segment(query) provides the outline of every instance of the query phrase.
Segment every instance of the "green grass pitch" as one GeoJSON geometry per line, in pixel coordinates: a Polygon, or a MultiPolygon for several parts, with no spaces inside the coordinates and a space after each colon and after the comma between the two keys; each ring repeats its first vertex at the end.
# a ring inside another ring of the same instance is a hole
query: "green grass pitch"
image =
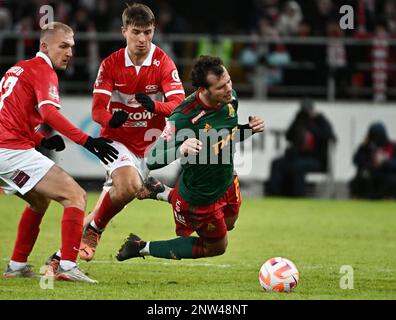
{"type": "MultiPolygon", "coordinates": [[[[111,222],[103,236],[94,261],[89,263],[81,262],[80,266],[101,283],[96,285],[55,281],[52,289],[43,289],[38,279],[0,279],[0,299],[161,299],[165,300],[196,299],[268,300],[273,299],[396,299],[396,206],[394,202],[343,201],[268,199],[244,199],[239,218],[235,229],[229,233],[229,243],[227,251],[223,256],[203,259],[174,261],[154,258],[134,259],[120,263],[113,257],[126,236],[132,231],[147,240],[160,240],[174,237],[174,224],[170,205],[152,200],[133,201],[111,222]],[[297,265],[300,273],[300,281],[294,293],[266,293],[259,287],[258,270],[265,260],[276,256],[288,257],[297,265]],[[339,271],[345,265],[353,267],[353,289],[340,289],[344,274],[339,271]]],[[[44,218],[38,240],[29,260],[37,272],[48,256],[59,247],[60,236],[61,206],[53,202],[44,218]]],[[[0,257],[4,269],[11,254],[20,215],[25,204],[16,197],[0,196],[1,223],[0,228],[0,257]]],[[[88,209],[93,207],[98,197],[98,193],[90,193],[88,200],[88,209]]]]}

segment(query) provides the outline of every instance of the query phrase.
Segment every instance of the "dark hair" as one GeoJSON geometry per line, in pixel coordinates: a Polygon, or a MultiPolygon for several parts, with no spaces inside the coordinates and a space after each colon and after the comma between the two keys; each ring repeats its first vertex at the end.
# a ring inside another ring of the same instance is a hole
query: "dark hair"
{"type": "Polygon", "coordinates": [[[131,4],[127,4],[123,12],[122,17],[123,26],[126,27],[130,25],[135,26],[141,27],[145,27],[155,25],[155,17],[151,9],[147,6],[143,4],[139,3],[135,3],[131,4]]]}
{"type": "Polygon", "coordinates": [[[224,73],[223,62],[220,57],[216,57],[201,55],[195,63],[192,69],[191,76],[192,81],[192,85],[197,88],[201,87],[206,88],[210,87],[208,81],[207,83],[207,78],[208,74],[213,74],[218,77],[219,77],[224,73]]]}
{"type": "Polygon", "coordinates": [[[384,124],[381,122],[376,122],[372,124],[369,126],[368,137],[369,141],[381,147],[386,146],[389,142],[387,131],[384,124]]]}

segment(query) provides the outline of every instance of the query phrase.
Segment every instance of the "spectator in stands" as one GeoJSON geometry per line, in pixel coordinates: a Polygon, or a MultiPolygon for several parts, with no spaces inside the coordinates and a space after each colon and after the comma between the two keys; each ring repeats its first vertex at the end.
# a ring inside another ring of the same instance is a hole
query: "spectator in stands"
{"type": "Polygon", "coordinates": [[[11,25],[12,19],[11,14],[7,8],[1,8],[0,6],[0,31],[7,31],[11,30],[12,24],[11,25]]]}
{"type": "Polygon", "coordinates": [[[318,36],[326,36],[326,26],[329,21],[339,18],[339,15],[336,9],[337,6],[330,0],[316,0],[316,6],[315,11],[317,12],[312,13],[310,18],[311,28],[313,31],[313,35],[318,36]]]}
{"type": "Polygon", "coordinates": [[[393,0],[389,0],[385,2],[383,14],[384,18],[384,19],[386,22],[386,26],[388,30],[389,30],[391,34],[395,34],[396,32],[396,4],[393,0]]]}
{"type": "Polygon", "coordinates": [[[389,140],[385,125],[379,121],[370,125],[366,138],[359,147],[353,158],[353,162],[357,169],[356,175],[350,183],[349,187],[352,197],[373,199],[390,198],[396,198],[396,143],[389,140]]]}
{"type": "Polygon", "coordinates": [[[272,162],[270,179],[266,185],[266,191],[267,195],[282,196],[305,196],[305,175],[309,172],[324,172],[328,170],[328,145],[330,141],[335,141],[336,139],[331,125],[324,115],[315,111],[313,101],[309,99],[302,100],[300,109],[295,118],[286,132],[286,138],[291,145],[286,149],[285,155],[277,159],[272,162]]]}
{"type": "MultiPolygon", "coordinates": [[[[96,48],[94,41],[87,39],[80,39],[78,45],[79,50],[76,51],[71,70],[73,71],[69,75],[70,79],[74,82],[75,86],[69,89],[67,93],[81,93],[86,92],[87,88],[89,88],[94,79],[90,79],[90,75],[96,76],[99,64],[96,48]],[[91,73],[89,68],[94,69],[91,73]]],[[[91,21],[89,9],[85,7],[80,7],[75,11],[74,21],[71,25],[76,32],[95,32],[95,24],[91,21]]]]}
{"type": "Polygon", "coordinates": [[[326,51],[327,53],[327,70],[328,76],[335,80],[336,88],[336,92],[338,97],[344,97],[350,83],[350,73],[348,67],[348,61],[347,50],[342,38],[343,38],[344,34],[339,25],[339,22],[335,20],[328,22],[326,29],[326,34],[329,39],[327,43],[326,51]]]}
{"type": "Polygon", "coordinates": [[[388,74],[390,66],[389,64],[390,56],[390,38],[388,32],[387,32],[385,23],[381,22],[378,22],[375,27],[373,43],[371,50],[371,54],[372,70],[371,69],[373,92],[373,100],[376,102],[385,102],[387,98],[388,74]]]}
{"type": "MultiPolygon", "coordinates": [[[[4,37],[1,33],[3,31],[10,31],[12,27],[12,17],[10,11],[6,8],[4,8],[0,7],[0,54],[1,56],[3,53],[3,46],[6,42],[4,37]]],[[[5,65],[3,61],[1,61],[0,64],[0,74],[3,74],[6,70],[8,66],[5,65]]]]}
{"type": "Polygon", "coordinates": [[[299,26],[303,18],[301,8],[296,1],[290,1],[286,3],[283,11],[280,16],[276,27],[279,32],[281,36],[295,36],[298,32],[299,26]]]}
{"type": "Polygon", "coordinates": [[[257,21],[261,19],[261,18],[265,18],[268,19],[271,24],[273,24],[278,20],[280,12],[279,7],[280,9],[280,0],[256,0],[254,1],[253,2],[253,9],[251,15],[251,17],[252,15],[254,20],[253,25],[257,24],[257,21]]]}
{"type": "Polygon", "coordinates": [[[268,68],[266,77],[266,81],[268,86],[272,86],[277,85],[282,83],[284,79],[283,72],[283,68],[290,64],[291,60],[289,52],[287,50],[285,44],[277,43],[272,51],[271,48],[269,53],[266,57],[266,61],[268,68]]]}

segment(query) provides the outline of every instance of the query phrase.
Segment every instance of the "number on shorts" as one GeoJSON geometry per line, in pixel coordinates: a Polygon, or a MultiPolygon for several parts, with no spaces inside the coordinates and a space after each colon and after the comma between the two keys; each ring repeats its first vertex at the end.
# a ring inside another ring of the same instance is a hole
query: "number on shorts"
{"type": "Polygon", "coordinates": [[[4,88],[5,92],[4,94],[1,94],[0,103],[0,112],[3,107],[5,98],[9,96],[11,94],[14,87],[18,80],[18,78],[13,76],[9,76],[6,80],[5,77],[3,77],[0,83],[0,92],[2,92],[4,88]]]}

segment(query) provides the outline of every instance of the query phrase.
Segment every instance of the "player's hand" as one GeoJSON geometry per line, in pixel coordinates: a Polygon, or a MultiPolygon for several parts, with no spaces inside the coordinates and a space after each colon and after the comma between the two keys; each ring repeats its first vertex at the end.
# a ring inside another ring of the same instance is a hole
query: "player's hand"
{"type": "Polygon", "coordinates": [[[186,140],[185,140],[181,146],[180,147],[180,153],[185,156],[192,155],[197,155],[202,148],[202,142],[199,140],[195,138],[190,138],[186,140]]]}
{"type": "Polygon", "coordinates": [[[265,125],[264,120],[256,116],[249,116],[249,126],[252,130],[253,134],[256,133],[263,132],[265,128],[265,125]]]}
{"type": "Polygon", "coordinates": [[[64,150],[65,148],[65,144],[63,138],[59,135],[54,135],[47,139],[45,138],[43,138],[40,145],[45,148],[50,150],[54,150],[58,152],[64,150]]]}
{"type": "Polygon", "coordinates": [[[139,93],[135,94],[135,99],[148,111],[154,113],[155,111],[155,104],[154,102],[147,94],[143,93],[139,93]]]}
{"type": "Polygon", "coordinates": [[[84,145],[83,146],[89,151],[99,158],[104,164],[107,164],[114,161],[119,153],[113,146],[111,146],[112,141],[109,139],[101,137],[97,138],[88,137],[88,138],[84,145]]]}
{"type": "Polygon", "coordinates": [[[112,117],[109,122],[109,126],[112,128],[117,128],[121,126],[125,123],[128,118],[129,114],[126,112],[122,110],[120,110],[113,113],[112,117]]]}

